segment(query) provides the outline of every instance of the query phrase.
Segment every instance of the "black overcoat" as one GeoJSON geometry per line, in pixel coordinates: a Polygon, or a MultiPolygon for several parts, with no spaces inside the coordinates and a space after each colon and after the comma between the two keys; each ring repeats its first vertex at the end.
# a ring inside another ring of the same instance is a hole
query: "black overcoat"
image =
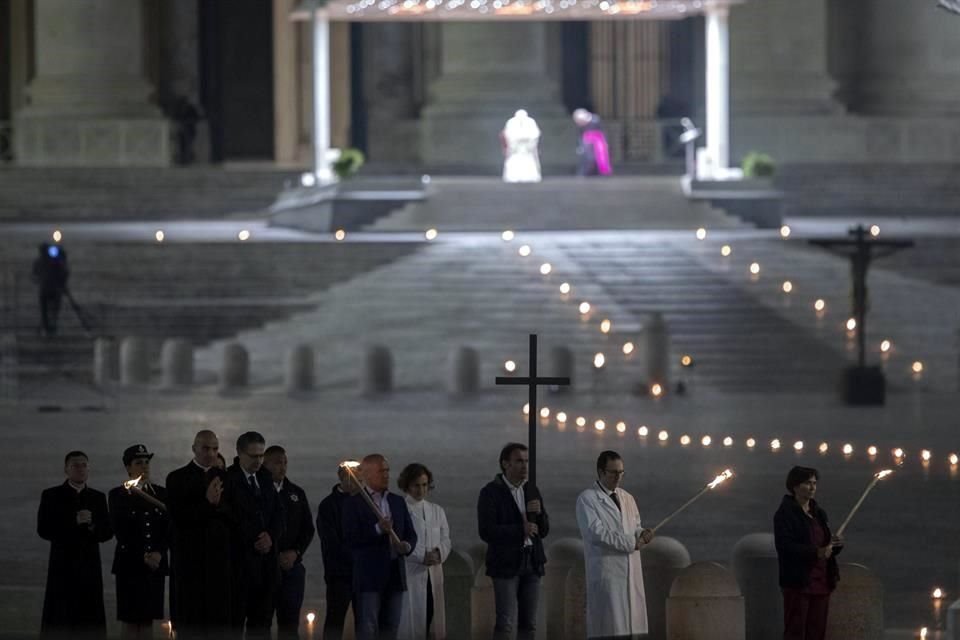
{"type": "MultiPolygon", "coordinates": [[[[817,560],[817,549],[812,540],[809,519],[796,499],[791,495],[785,495],[774,517],[775,546],[778,554],[779,572],[779,581],[781,588],[803,589],[809,585],[811,570],[817,560]]],[[[837,546],[827,561],[827,573],[828,585],[831,591],[835,588],[839,580],[839,571],[836,555],[842,550],[842,546],[837,546]]],[[[828,538],[831,536],[826,513],[815,501],[811,500],[810,507],[811,513],[824,529],[828,538]]]]}
{"type": "Polygon", "coordinates": [[[229,627],[231,619],[231,567],[230,548],[231,534],[234,524],[232,512],[224,498],[214,507],[206,498],[207,486],[212,475],[191,461],[185,466],[170,473],[166,481],[168,497],[167,506],[172,523],[171,546],[171,578],[170,601],[171,618],[175,628],[184,631],[222,630],[229,627]]]}
{"type": "Polygon", "coordinates": [[[99,545],[113,536],[108,513],[106,496],[101,492],[87,487],[78,492],[66,482],[43,491],[39,508],[37,530],[40,537],[51,542],[41,628],[43,635],[63,633],[79,636],[105,634],[105,616],[100,552],[99,545]],[[79,510],[90,510],[93,522],[89,525],[77,525],[76,517],[79,510]]]}

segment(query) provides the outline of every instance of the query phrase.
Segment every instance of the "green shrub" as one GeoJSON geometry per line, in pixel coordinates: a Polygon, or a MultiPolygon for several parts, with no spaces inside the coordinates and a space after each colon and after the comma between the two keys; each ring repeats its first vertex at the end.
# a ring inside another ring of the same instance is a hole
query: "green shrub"
{"type": "Polygon", "coordinates": [[[747,154],[742,163],[742,167],[745,177],[750,178],[772,177],[776,171],[776,165],[773,159],[768,155],[764,153],[754,151],[747,154]]]}
{"type": "Polygon", "coordinates": [[[348,178],[358,172],[365,162],[365,157],[361,150],[352,148],[342,150],[337,160],[332,163],[331,168],[338,178],[343,179],[348,178]]]}

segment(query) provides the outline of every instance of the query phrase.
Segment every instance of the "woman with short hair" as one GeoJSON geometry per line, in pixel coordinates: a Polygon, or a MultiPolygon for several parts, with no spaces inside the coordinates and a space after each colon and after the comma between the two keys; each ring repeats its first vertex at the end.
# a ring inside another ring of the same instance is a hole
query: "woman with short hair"
{"type": "Polygon", "coordinates": [[[779,565],[779,581],[784,601],[784,640],[821,640],[825,637],[830,595],[840,578],[836,556],[842,548],[842,539],[831,536],[826,513],[815,500],[819,475],[817,469],[795,465],[789,472],[785,482],[787,491],[774,517],[774,533],[779,565]]]}
{"type": "Polygon", "coordinates": [[[399,488],[404,492],[406,501],[417,535],[417,545],[411,554],[406,557],[407,590],[404,594],[400,627],[398,636],[399,640],[446,639],[442,563],[448,558],[451,548],[448,524],[444,509],[425,499],[433,487],[433,474],[424,464],[412,463],[404,468],[398,479],[399,488]]]}

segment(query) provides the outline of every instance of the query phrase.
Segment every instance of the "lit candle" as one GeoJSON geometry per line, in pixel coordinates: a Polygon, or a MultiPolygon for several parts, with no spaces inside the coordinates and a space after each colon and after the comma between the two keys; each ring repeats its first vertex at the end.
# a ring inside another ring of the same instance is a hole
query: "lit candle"
{"type": "Polygon", "coordinates": [[[153,496],[145,492],[138,487],[143,476],[141,475],[134,479],[129,480],[123,483],[123,487],[132,493],[134,493],[141,497],[148,502],[165,511],[168,509],[164,503],[153,496]]]}
{"type": "Polygon", "coordinates": [[[880,480],[892,474],[893,470],[887,469],[876,473],[873,478],[864,491],[836,532],[836,537],[841,537],[849,523],[868,495],[880,480]]]}
{"type": "MultiPolygon", "coordinates": [[[[370,495],[365,489],[365,484],[355,475],[355,469],[361,465],[358,461],[343,461],[339,466],[345,469],[352,480],[362,489],[358,492],[380,521],[384,518],[383,514],[379,508],[373,501],[370,495]]],[[[398,547],[406,546],[409,553],[409,544],[405,542],[401,541],[393,529],[390,529],[389,534],[392,543],[398,547]]]]}
{"type": "Polygon", "coordinates": [[[661,528],[680,513],[705,494],[728,479],[734,476],[731,469],[726,469],[713,480],[705,485],[698,493],[669,515],[653,528],[654,532],[661,528]]]}

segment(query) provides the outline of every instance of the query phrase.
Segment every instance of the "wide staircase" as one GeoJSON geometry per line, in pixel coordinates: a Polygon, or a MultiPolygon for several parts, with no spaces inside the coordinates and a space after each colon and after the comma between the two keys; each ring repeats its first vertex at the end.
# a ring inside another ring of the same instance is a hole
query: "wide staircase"
{"type": "Polygon", "coordinates": [[[925,217],[960,216],[960,165],[950,164],[907,165],[903,164],[798,164],[782,166],[776,178],[776,186],[785,193],[785,216],[858,217],[904,217],[908,218],[925,217]]]}
{"type": "Polygon", "coordinates": [[[411,203],[402,209],[370,225],[368,229],[378,231],[422,230],[430,228],[460,231],[618,229],[695,229],[699,227],[726,228],[740,226],[739,222],[703,202],[691,202],[683,195],[679,177],[630,177],[600,178],[548,178],[537,184],[507,184],[495,178],[442,177],[431,180],[425,201],[411,203]]]}
{"type": "Polygon", "coordinates": [[[185,168],[110,168],[0,168],[0,221],[132,220],[215,219],[234,214],[248,215],[259,214],[272,203],[285,184],[297,178],[297,172],[272,168],[189,167],[185,168]]]}
{"type": "Polygon", "coordinates": [[[155,353],[164,338],[183,337],[199,345],[314,307],[313,297],[326,288],[393,261],[418,249],[418,243],[385,241],[372,243],[354,242],[347,244],[330,242],[226,243],[70,243],[69,256],[71,270],[70,289],[80,311],[79,315],[65,298],[60,315],[60,335],[53,338],[40,337],[38,303],[29,272],[36,249],[27,245],[0,244],[0,332],[15,339],[15,349],[6,356],[15,359],[20,376],[39,377],[53,373],[82,380],[89,380],[93,339],[97,336],[139,336],[151,339],[155,353]],[[89,330],[83,326],[80,316],[89,322],[89,330]]]}

